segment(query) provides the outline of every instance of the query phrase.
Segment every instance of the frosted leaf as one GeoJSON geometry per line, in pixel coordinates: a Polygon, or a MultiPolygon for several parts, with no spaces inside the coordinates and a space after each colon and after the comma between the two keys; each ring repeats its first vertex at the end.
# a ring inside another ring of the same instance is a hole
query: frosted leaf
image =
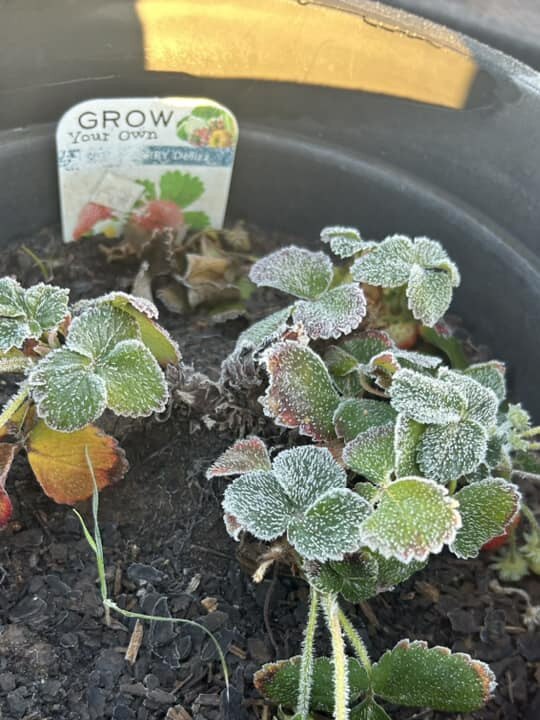
{"type": "Polygon", "coordinates": [[[351,227],[334,226],[324,228],[321,232],[321,241],[330,245],[332,252],[343,259],[348,258],[357,253],[376,246],[375,242],[362,240],[361,236],[358,230],[351,227]]]}
{"type": "Polygon", "coordinates": [[[384,240],[373,249],[356,260],[351,269],[351,274],[356,281],[367,283],[371,285],[392,288],[404,285],[408,280],[411,267],[414,261],[413,243],[407,236],[395,235],[384,240]]]}
{"type": "Polygon", "coordinates": [[[458,503],[448,495],[446,488],[426,479],[410,477],[397,480],[385,488],[378,507],[364,522],[361,529],[361,539],[368,547],[386,557],[394,557],[403,562],[414,560],[424,561],[430,553],[439,553],[445,544],[453,542],[457,531],[461,526],[461,519],[458,510],[458,503]]]}
{"type": "Polygon", "coordinates": [[[531,418],[529,412],[522,407],[521,403],[515,404],[510,403],[508,406],[507,417],[513,429],[517,432],[521,433],[527,431],[531,426],[531,418]]]}
{"type": "Polygon", "coordinates": [[[135,320],[138,326],[141,341],[151,352],[162,367],[166,367],[170,364],[175,366],[181,359],[181,354],[178,346],[166,330],[157,323],[158,311],[155,305],[146,299],[125,293],[116,291],[103,296],[94,301],[98,304],[109,304],[123,311],[135,320]]]}
{"type": "Polygon", "coordinates": [[[270,315],[255,323],[241,333],[237,340],[236,347],[238,349],[244,346],[251,346],[256,351],[273,338],[283,333],[287,326],[287,322],[291,314],[292,307],[287,307],[270,315]]]}
{"type": "Polygon", "coordinates": [[[466,398],[462,392],[445,381],[408,369],[401,369],[394,375],[391,388],[391,403],[395,410],[421,423],[436,424],[443,424],[459,421],[467,409],[466,398]]]}
{"type": "Polygon", "coordinates": [[[448,648],[436,646],[430,649],[424,641],[401,640],[393,649],[386,652],[373,667],[372,674],[373,689],[376,695],[391,703],[409,707],[428,707],[436,711],[469,713],[482,708],[489,699],[496,686],[495,675],[485,663],[472,659],[469,655],[462,653],[452,653],[448,648]]]}
{"type": "Polygon", "coordinates": [[[497,361],[488,361],[490,362],[479,363],[471,365],[464,371],[465,375],[472,378],[479,383],[494,392],[499,402],[502,402],[506,396],[506,382],[505,380],[506,368],[503,362],[497,361]]]}
{"type": "Polygon", "coordinates": [[[5,353],[15,348],[21,348],[25,340],[33,336],[33,334],[27,322],[21,318],[0,318],[0,352],[5,353]]]}
{"type": "Polygon", "coordinates": [[[438,269],[447,271],[451,277],[453,287],[459,286],[461,279],[457,266],[451,260],[440,242],[424,237],[419,237],[414,239],[415,262],[422,267],[426,269],[438,269]]]}
{"type": "Polygon", "coordinates": [[[377,553],[374,553],[374,557],[378,560],[378,584],[377,591],[382,592],[393,589],[397,585],[409,579],[412,575],[426,567],[427,561],[417,561],[413,560],[407,563],[399,561],[395,558],[385,558],[377,553]]]}
{"type": "Polygon", "coordinates": [[[353,440],[346,445],[343,452],[343,459],[346,465],[355,472],[373,483],[382,484],[389,480],[393,472],[395,463],[394,448],[394,423],[372,428],[361,433],[353,440]]]}
{"type": "Polygon", "coordinates": [[[131,339],[138,339],[140,335],[136,321],[126,313],[108,304],[100,304],[93,306],[85,312],[74,319],[71,325],[66,346],[75,351],[91,359],[98,359],[104,356],[113,349],[118,342],[131,339]]]}
{"type": "MultiPolygon", "coordinates": [[[[274,540],[285,532],[293,511],[290,501],[271,472],[257,471],[244,474],[226,488],[222,505],[225,513],[234,518],[235,522],[240,528],[249,532],[255,537],[261,540],[268,541],[274,540]]],[[[234,535],[237,540],[238,529],[235,529],[234,535]]]]}
{"type": "MultiPolygon", "coordinates": [[[[254,674],[254,684],[259,693],[274,704],[281,705],[286,708],[296,708],[297,704],[300,673],[301,658],[297,656],[289,659],[266,664],[254,674]]],[[[334,669],[333,662],[327,657],[318,657],[314,659],[310,710],[332,715],[334,708],[334,669]]],[[[369,680],[365,670],[356,658],[347,658],[349,698],[350,702],[354,702],[369,686],[369,680]]]]}
{"type": "Polygon", "coordinates": [[[8,317],[12,318],[19,317],[24,317],[26,314],[24,303],[24,290],[17,281],[9,277],[4,277],[0,279],[0,317],[8,317]]]}
{"type": "Polygon", "coordinates": [[[343,469],[336,463],[328,449],[311,446],[302,446],[281,452],[273,462],[273,470],[277,480],[286,494],[296,506],[305,508],[312,504],[316,499],[328,490],[346,487],[346,475],[343,469]]]}
{"type": "Polygon", "coordinates": [[[420,442],[425,429],[425,425],[419,423],[403,414],[398,414],[396,422],[394,440],[395,464],[396,475],[398,478],[413,475],[418,475],[419,471],[417,460],[417,453],[420,442]]]}
{"type": "Polygon", "coordinates": [[[440,358],[433,356],[424,355],[420,353],[404,351],[396,347],[379,353],[373,357],[367,366],[364,366],[364,370],[367,374],[376,378],[379,385],[385,389],[389,387],[391,381],[391,377],[400,369],[405,368],[433,370],[441,363],[440,358]]]}
{"type": "MultiPolygon", "coordinates": [[[[20,350],[12,348],[11,350],[5,353],[0,353],[0,373],[20,373],[33,365],[33,361],[20,350]]],[[[0,328],[3,322],[0,319],[0,328]]]]}
{"type": "Polygon", "coordinates": [[[39,339],[41,335],[56,328],[68,314],[68,290],[63,289],[41,283],[25,290],[15,281],[10,278],[6,277],[0,280],[0,352],[7,352],[14,348],[21,348],[26,339],[39,339]]]}
{"type": "Polygon", "coordinates": [[[117,414],[130,417],[142,417],[164,410],[168,397],[168,389],[165,377],[156,360],[148,348],[140,340],[125,340],[118,343],[96,367],[96,374],[104,380],[107,393],[107,406],[117,414]]]}
{"type": "Polygon", "coordinates": [[[357,603],[370,598],[377,594],[378,563],[374,555],[368,552],[351,555],[342,561],[329,561],[322,563],[308,562],[304,564],[304,570],[310,584],[322,593],[340,594],[349,602],[357,603]]]}
{"type": "Polygon", "coordinates": [[[260,438],[251,436],[237,441],[223,453],[219,457],[207,471],[206,476],[209,479],[216,477],[240,474],[252,471],[267,471],[271,470],[271,463],[269,454],[266,445],[260,438]]]}
{"type": "Polygon", "coordinates": [[[324,361],[331,374],[335,377],[343,377],[355,372],[359,365],[357,359],[342,348],[338,346],[331,346],[324,355],[324,361]]]}
{"type": "Polygon", "coordinates": [[[283,341],[272,346],[264,353],[263,358],[270,380],[269,386],[264,396],[260,401],[266,415],[272,417],[277,424],[289,428],[299,428],[300,432],[317,440],[334,437],[333,416],[340,400],[326,367],[320,358],[309,348],[297,342],[291,341],[283,341]]]}
{"type": "Polygon", "coordinates": [[[37,323],[41,332],[46,332],[58,326],[68,313],[69,290],[40,283],[27,289],[24,294],[24,300],[27,311],[27,317],[37,323]]]}
{"type": "Polygon", "coordinates": [[[387,333],[377,330],[369,330],[354,338],[346,341],[342,346],[344,350],[355,358],[360,365],[367,365],[374,356],[393,347],[393,343],[387,333]]]}
{"type": "Polygon", "coordinates": [[[334,415],[334,422],[337,436],[343,439],[347,442],[351,441],[359,434],[373,427],[386,424],[394,421],[396,417],[396,413],[389,403],[381,401],[369,399],[357,399],[351,398],[341,402],[334,415]]]}
{"type": "Polygon", "coordinates": [[[357,706],[351,710],[350,716],[350,720],[392,720],[386,712],[374,699],[366,698],[357,706]]]}
{"type": "Polygon", "coordinates": [[[311,301],[298,301],[292,314],[296,322],[301,322],[308,336],[313,339],[336,339],[342,335],[347,335],[359,326],[366,314],[366,301],[363,291],[360,286],[352,284],[338,286],[326,292],[318,299],[311,301]]]}
{"type": "Polygon", "coordinates": [[[412,266],[406,292],[410,309],[414,317],[425,325],[432,327],[443,317],[451,303],[452,297],[452,279],[449,273],[444,270],[437,270],[425,269],[416,264],[412,266]]]}
{"type": "Polygon", "coordinates": [[[345,554],[354,552],[360,548],[360,526],[371,511],[371,507],[367,501],[346,488],[330,489],[311,505],[302,517],[295,516],[291,521],[288,530],[288,539],[300,554],[308,560],[341,560],[345,554]]]}
{"type": "Polygon", "coordinates": [[[510,525],[520,508],[521,496],[519,489],[514,485],[500,478],[490,478],[466,486],[454,496],[458,500],[463,524],[454,541],[450,546],[450,550],[460,558],[476,558],[483,545],[493,538],[503,534],[510,525]]]}
{"type": "Polygon", "coordinates": [[[463,475],[473,472],[486,458],[487,444],[487,437],[486,432],[482,426],[473,420],[465,420],[457,423],[451,423],[444,426],[431,426],[426,429],[422,436],[417,454],[417,460],[422,473],[427,477],[443,484],[459,478],[463,475]]]}
{"type": "Polygon", "coordinates": [[[323,252],[313,252],[294,246],[290,246],[279,250],[264,257],[252,266],[249,277],[257,286],[269,286],[303,299],[315,299],[328,289],[333,275],[333,267],[329,258],[323,252]]]}
{"type": "Polygon", "coordinates": [[[36,403],[38,415],[53,429],[68,432],[80,429],[99,417],[105,411],[107,394],[104,381],[93,372],[92,363],[90,359],[66,348],[61,348],[50,353],[31,371],[28,380],[32,395],[36,403]]]}
{"type": "Polygon", "coordinates": [[[402,350],[397,348],[393,351],[399,361],[401,366],[407,367],[406,363],[420,368],[431,369],[437,368],[442,362],[441,358],[435,355],[430,355],[413,351],[402,350]]]}
{"type": "Polygon", "coordinates": [[[476,380],[465,374],[443,368],[442,367],[439,371],[439,378],[450,384],[458,390],[465,397],[467,405],[467,417],[481,424],[488,426],[495,424],[499,402],[493,390],[481,384],[476,380]]]}

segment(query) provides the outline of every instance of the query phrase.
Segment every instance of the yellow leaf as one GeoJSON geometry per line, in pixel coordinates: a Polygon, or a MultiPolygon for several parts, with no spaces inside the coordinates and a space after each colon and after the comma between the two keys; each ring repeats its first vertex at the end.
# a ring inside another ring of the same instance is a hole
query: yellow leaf
{"type": "Polygon", "coordinates": [[[42,421],[38,421],[28,436],[26,448],[29,462],[36,477],[46,494],[59,503],[73,504],[90,497],[93,492],[93,482],[85,455],[85,447],[91,460],[97,484],[100,490],[122,478],[128,470],[128,464],[124,453],[115,439],[107,435],[95,426],[90,425],[83,429],[72,433],[59,432],[50,428],[42,421]]]}

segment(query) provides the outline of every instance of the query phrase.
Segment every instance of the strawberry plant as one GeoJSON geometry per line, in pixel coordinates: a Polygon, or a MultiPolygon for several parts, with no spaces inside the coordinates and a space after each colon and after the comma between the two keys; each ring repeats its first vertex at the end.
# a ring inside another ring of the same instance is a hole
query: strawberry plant
{"type": "Polygon", "coordinates": [[[30,466],[46,494],[58,502],[71,504],[92,496],[93,484],[85,457],[87,451],[92,460],[99,489],[122,478],[128,468],[125,456],[115,439],[105,434],[94,424],[107,408],[119,416],[139,417],[162,411],[168,400],[168,389],[163,368],[180,360],[178,348],[156,321],[158,310],[151,304],[123,293],[114,293],[69,307],[67,290],[42,284],[24,290],[13,278],[5,277],[0,280],[0,369],[6,373],[23,373],[24,377],[16,394],[6,405],[0,416],[0,526],[5,525],[12,514],[12,506],[5,488],[6,479],[15,456],[22,450],[26,452],[30,466]]]}
{"type": "Polygon", "coordinates": [[[265,415],[279,426],[306,437],[315,445],[300,445],[272,457],[263,440],[253,437],[238,441],[208,470],[208,477],[234,476],[222,501],[227,532],[237,540],[244,532],[272,545],[254,576],[259,581],[275,558],[292,565],[309,584],[311,598],[302,656],[263,667],[254,682],[266,698],[294,712],[294,720],[308,720],[315,711],[358,720],[389,718],[379,701],[408,706],[425,706],[444,711],[471,712],[483,706],[494,688],[494,675],[487,666],[461,653],[404,640],[373,664],[362,641],[339,606],[339,597],[357,603],[401,583],[427,564],[430,556],[446,549],[461,559],[476,558],[486,543],[512,530],[521,510],[532,528],[518,554],[525,571],[538,571],[540,535],[535,517],[522,503],[520,491],[512,481],[526,457],[539,448],[539,433],[522,407],[508,402],[504,363],[496,361],[473,362],[442,318],[461,279],[457,268],[440,244],[428,239],[393,236],[379,243],[363,240],[355,228],[325,228],[321,238],[345,264],[336,268],[325,254],[289,246],[256,262],[249,275],[256,285],[272,287],[295,297],[293,303],[248,328],[240,336],[226,368],[236,367],[238,378],[245,355],[265,371],[266,382],[259,400],[265,415]],[[321,606],[332,644],[332,658],[314,658],[314,638],[321,606]],[[348,641],[355,657],[347,657],[343,637],[348,641]]]}

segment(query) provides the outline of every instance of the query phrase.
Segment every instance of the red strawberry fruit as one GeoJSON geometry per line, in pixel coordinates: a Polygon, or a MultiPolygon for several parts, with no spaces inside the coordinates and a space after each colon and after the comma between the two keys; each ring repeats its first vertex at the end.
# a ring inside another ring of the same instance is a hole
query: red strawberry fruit
{"type": "Polygon", "coordinates": [[[83,207],[79,213],[77,224],[73,232],[73,240],[76,240],[90,232],[94,225],[98,222],[112,217],[112,211],[107,207],[96,203],[90,202],[83,206],[83,207]]]}

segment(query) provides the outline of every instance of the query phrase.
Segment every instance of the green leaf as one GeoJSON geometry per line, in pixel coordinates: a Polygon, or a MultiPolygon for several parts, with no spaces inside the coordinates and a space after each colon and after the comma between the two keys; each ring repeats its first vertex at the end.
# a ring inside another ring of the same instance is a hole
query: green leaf
{"type": "Polygon", "coordinates": [[[495,425],[497,418],[497,412],[499,404],[497,397],[493,391],[468,375],[445,368],[439,369],[439,378],[451,384],[465,397],[467,405],[467,417],[470,419],[487,426],[495,425]]]}
{"type": "Polygon", "coordinates": [[[107,392],[107,405],[117,414],[129,417],[140,417],[163,411],[168,399],[168,390],[165,378],[157,362],[148,349],[138,340],[124,340],[116,345],[96,368],[96,374],[104,380],[107,392]]]}
{"type": "Polygon", "coordinates": [[[238,539],[239,532],[243,529],[248,531],[258,539],[268,541],[274,540],[285,532],[293,511],[292,504],[271,472],[257,471],[244,474],[227,487],[224,494],[223,505],[224,512],[235,520],[233,538],[238,539]]]}
{"type": "Polygon", "coordinates": [[[396,586],[407,580],[413,575],[421,570],[427,565],[427,561],[417,561],[413,560],[406,563],[394,558],[385,558],[376,552],[374,555],[378,563],[378,584],[377,591],[380,592],[391,590],[396,586]]]}
{"type": "Polygon", "coordinates": [[[357,399],[351,398],[341,402],[336,411],[333,418],[337,435],[348,443],[360,434],[372,428],[394,422],[396,418],[396,412],[388,402],[369,399],[357,399]]]}
{"type": "Polygon", "coordinates": [[[336,346],[331,346],[326,352],[324,356],[324,360],[331,374],[335,377],[343,377],[352,373],[358,369],[359,365],[357,360],[350,354],[340,347],[336,346]]]}
{"type": "Polygon", "coordinates": [[[318,563],[305,563],[304,570],[309,581],[316,589],[323,593],[341,594],[348,602],[358,603],[377,595],[378,567],[378,562],[372,553],[365,552],[356,554],[341,561],[329,561],[322,564],[318,563]]]}
{"type": "Polygon", "coordinates": [[[228,476],[237,474],[241,474],[252,471],[271,471],[271,463],[269,454],[266,445],[260,438],[251,436],[244,439],[237,440],[234,444],[223,453],[219,457],[212,465],[207,472],[206,476],[209,480],[214,477],[228,476]]]}
{"type": "Polygon", "coordinates": [[[210,106],[197,106],[192,110],[191,115],[205,120],[216,119],[220,118],[224,115],[224,111],[218,107],[210,106]]]}
{"type": "Polygon", "coordinates": [[[156,187],[154,182],[150,180],[146,179],[139,179],[135,182],[140,185],[144,188],[144,192],[143,196],[146,201],[151,201],[157,199],[156,187]]]}
{"type": "Polygon", "coordinates": [[[360,548],[360,525],[371,511],[371,507],[367,501],[346,488],[330,489],[310,506],[302,517],[294,516],[288,526],[288,539],[301,556],[309,560],[325,561],[329,559],[341,560],[345,554],[354,552],[360,548]]]}
{"type": "Polygon", "coordinates": [[[431,327],[437,323],[447,311],[452,299],[452,279],[449,273],[444,270],[427,270],[416,264],[412,266],[406,293],[410,310],[415,318],[424,324],[431,327]]]}
{"type": "Polygon", "coordinates": [[[423,324],[420,328],[420,335],[427,343],[440,350],[446,355],[454,369],[461,370],[466,369],[468,362],[463,349],[463,343],[458,339],[450,334],[450,332],[441,322],[433,328],[428,327],[423,324]]]}
{"type": "Polygon", "coordinates": [[[182,209],[190,205],[201,197],[204,192],[204,184],[201,179],[188,173],[183,173],[179,171],[168,171],[160,179],[160,199],[174,202],[182,209]]]}
{"type": "Polygon", "coordinates": [[[285,330],[287,326],[287,322],[291,314],[292,308],[289,306],[272,314],[253,324],[246,330],[241,333],[236,344],[236,349],[245,346],[252,346],[254,350],[257,350],[273,337],[282,334],[285,330]]]}
{"type": "Polygon", "coordinates": [[[340,401],[327,369],[321,359],[309,348],[297,342],[285,341],[274,344],[264,353],[263,358],[270,380],[269,386],[264,397],[260,401],[266,415],[272,417],[277,424],[289,428],[299,428],[300,433],[319,440],[335,437],[333,419],[334,413],[340,401]]]}
{"type": "Polygon", "coordinates": [[[336,462],[329,451],[325,448],[310,446],[303,446],[281,452],[274,461],[273,468],[276,479],[284,491],[296,506],[300,508],[307,508],[328,490],[346,487],[347,481],[346,473],[336,462]]]}
{"type": "Polygon", "coordinates": [[[28,323],[22,318],[0,318],[0,352],[6,353],[13,349],[21,348],[25,340],[36,335],[31,330],[28,323]]]}
{"type": "Polygon", "coordinates": [[[356,260],[351,270],[353,278],[358,281],[387,288],[399,287],[407,282],[414,259],[413,245],[411,239],[405,236],[395,235],[384,240],[373,249],[356,260]]]}
{"type": "Polygon", "coordinates": [[[375,693],[388,702],[409,707],[428,707],[435,710],[450,712],[471,712],[482,708],[490,697],[496,685],[494,674],[486,664],[471,659],[469,655],[458,653],[452,654],[448,648],[440,647],[428,648],[426,642],[402,640],[391,650],[386,652],[374,666],[372,676],[375,693]]]}
{"type": "MultiPolygon", "coordinates": [[[[282,705],[288,708],[296,708],[297,702],[301,658],[299,656],[264,665],[254,676],[254,685],[261,695],[273,703],[282,705]]],[[[332,714],[334,706],[334,695],[333,664],[329,657],[319,657],[314,660],[311,706],[312,711],[332,714]]],[[[370,687],[367,673],[356,658],[348,658],[348,669],[350,701],[353,702],[370,687]]]]}
{"type": "Polygon", "coordinates": [[[373,357],[393,347],[392,339],[384,332],[376,330],[370,330],[365,332],[353,339],[345,341],[342,346],[344,350],[354,357],[360,365],[368,365],[373,357]]]}
{"type": "Polygon", "coordinates": [[[318,299],[311,301],[301,301],[296,304],[293,313],[294,321],[302,323],[307,334],[312,339],[336,339],[342,335],[348,335],[359,326],[366,314],[366,302],[364,294],[360,286],[353,284],[339,286],[327,291],[318,299]]]}
{"type": "Polygon", "coordinates": [[[333,267],[329,258],[323,252],[313,252],[294,246],[289,246],[268,255],[258,261],[252,266],[249,277],[256,285],[272,287],[300,298],[307,299],[316,299],[328,289],[333,276],[333,267]]]}
{"type": "Polygon", "coordinates": [[[462,520],[462,528],[458,531],[455,541],[450,545],[450,550],[460,558],[476,558],[483,545],[493,538],[503,534],[510,525],[520,508],[521,494],[516,486],[500,478],[489,478],[482,481],[466,486],[454,496],[459,503],[459,507],[462,520]]]}
{"type": "Polygon", "coordinates": [[[414,560],[424,561],[430,553],[440,553],[444,544],[452,543],[461,524],[457,501],[448,495],[446,488],[426,479],[410,477],[396,481],[385,488],[379,504],[376,509],[364,522],[361,529],[361,539],[368,547],[386,557],[394,557],[403,562],[414,560]]]}
{"type": "Polygon", "coordinates": [[[24,299],[27,317],[37,323],[40,329],[40,334],[55,328],[61,323],[68,313],[69,290],[40,283],[27,289],[24,294],[24,299]]]}
{"type": "Polygon", "coordinates": [[[66,348],[62,348],[49,353],[31,372],[28,379],[33,398],[36,402],[38,415],[53,429],[65,432],[71,432],[82,428],[100,416],[106,408],[107,396],[105,382],[93,372],[92,359],[66,348]]]}
{"type": "Polygon", "coordinates": [[[361,433],[353,440],[346,445],[343,452],[343,459],[346,465],[355,472],[376,484],[382,484],[390,480],[395,465],[394,444],[394,423],[373,427],[361,433]]]}
{"type": "Polygon", "coordinates": [[[493,391],[500,403],[506,398],[506,386],[505,377],[506,369],[504,363],[497,361],[488,361],[490,362],[478,363],[470,366],[465,370],[465,374],[473,379],[485,387],[493,391]]]}
{"type": "Polygon", "coordinates": [[[193,230],[199,231],[211,227],[211,221],[209,217],[205,212],[201,211],[186,211],[184,214],[184,220],[186,224],[193,230]]]}
{"type": "Polygon", "coordinates": [[[72,350],[92,360],[98,360],[104,357],[115,347],[118,342],[139,338],[137,322],[126,313],[108,303],[102,303],[91,307],[73,320],[66,345],[72,350]]]}
{"type": "Polygon", "coordinates": [[[0,279],[0,317],[13,318],[26,316],[26,310],[24,304],[24,290],[17,281],[9,277],[4,277],[0,279]]]}
{"type": "Polygon", "coordinates": [[[350,720],[391,720],[390,717],[382,707],[373,700],[369,699],[365,699],[362,703],[351,710],[350,716],[350,720]]]}
{"type": "Polygon", "coordinates": [[[341,258],[348,258],[357,253],[371,248],[376,247],[377,243],[370,241],[364,241],[357,229],[351,227],[333,226],[324,228],[321,232],[321,241],[330,245],[332,252],[341,258]]]}
{"type": "Polygon", "coordinates": [[[473,420],[464,421],[441,426],[431,426],[426,429],[422,436],[417,454],[417,460],[422,473],[427,477],[441,483],[445,483],[459,478],[463,475],[473,472],[486,458],[487,446],[487,437],[486,432],[482,426],[473,420]]]}
{"type": "Polygon", "coordinates": [[[425,425],[419,423],[403,414],[399,414],[396,421],[394,442],[395,462],[396,474],[397,478],[419,474],[419,470],[417,462],[417,453],[420,442],[425,429],[425,425]]]}
{"type": "Polygon", "coordinates": [[[154,304],[144,299],[125,293],[116,291],[97,299],[100,304],[110,304],[114,307],[121,310],[135,320],[137,324],[141,340],[154,356],[161,366],[165,368],[168,364],[175,365],[181,361],[181,355],[177,343],[172,339],[167,331],[157,323],[158,311],[154,304]]]}
{"type": "Polygon", "coordinates": [[[459,421],[467,408],[466,398],[462,392],[447,382],[409,369],[401,369],[394,375],[391,388],[391,405],[399,412],[420,423],[433,424],[445,424],[459,421]]]}
{"type": "Polygon", "coordinates": [[[461,280],[457,266],[451,261],[447,253],[440,242],[424,237],[419,237],[414,239],[414,248],[415,262],[422,267],[426,269],[437,269],[446,271],[451,275],[452,283],[455,287],[459,285],[461,280]]]}

